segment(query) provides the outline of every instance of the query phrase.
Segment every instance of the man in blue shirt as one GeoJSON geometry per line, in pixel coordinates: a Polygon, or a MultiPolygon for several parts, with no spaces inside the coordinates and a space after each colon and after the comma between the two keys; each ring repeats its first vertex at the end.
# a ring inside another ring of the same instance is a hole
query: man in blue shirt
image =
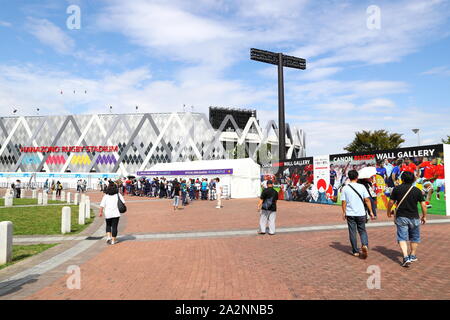
{"type": "Polygon", "coordinates": [[[368,207],[370,218],[374,219],[370,200],[370,196],[366,188],[362,185],[357,183],[358,177],[358,173],[355,169],[348,172],[348,178],[350,179],[350,183],[343,187],[341,194],[342,206],[342,218],[347,221],[350,241],[352,248],[352,254],[356,257],[360,257],[366,259],[368,255],[368,238],[365,226],[366,222],[366,212],[365,205],[368,207]],[[361,254],[357,245],[357,239],[356,234],[357,230],[360,236],[362,247],[361,254]]]}
{"type": "Polygon", "coordinates": [[[380,160],[377,164],[377,168],[376,169],[377,175],[381,176],[385,181],[387,176],[387,171],[382,162],[380,160]]]}
{"type": "Polygon", "coordinates": [[[201,200],[207,200],[207,193],[208,183],[206,179],[202,179],[201,188],[201,200]]]}

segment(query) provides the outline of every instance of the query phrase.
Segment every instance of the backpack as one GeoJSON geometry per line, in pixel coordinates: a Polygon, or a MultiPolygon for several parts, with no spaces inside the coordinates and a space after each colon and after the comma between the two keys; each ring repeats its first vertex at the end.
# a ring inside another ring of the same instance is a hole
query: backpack
{"type": "Polygon", "coordinates": [[[270,208],[273,204],[273,196],[269,196],[271,197],[266,198],[263,203],[262,205],[262,209],[266,210],[270,210],[270,208]]]}

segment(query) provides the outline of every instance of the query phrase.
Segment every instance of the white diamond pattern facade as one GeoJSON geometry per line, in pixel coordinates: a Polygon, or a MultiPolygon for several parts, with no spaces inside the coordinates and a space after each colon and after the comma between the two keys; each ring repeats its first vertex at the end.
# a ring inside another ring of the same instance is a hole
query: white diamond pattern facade
{"type": "MultiPolygon", "coordinates": [[[[244,130],[238,128],[232,116],[227,116],[218,130],[213,129],[204,113],[180,113],[111,114],[14,117],[0,118],[0,172],[39,172],[43,171],[51,173],[76,172],[116,173],[126,175],[149,169],[156,163],[167,162],[181,162],[185,161],[223,159],[239,157],[251,157],[258,160],[258,153],[268,149],[268,145],[276,146],[278,142],[276,122],[271,121],[262,129],[255,118],[250,118],[244,130]],[[118,152],[44,153],[33,153],[21,152],[21,147],[39,147],[41,146],[118,146],[118,152]],[[238,155],[229,151],[237,145],[243,146],[244,153],[238,155]]],[[[291,129],[288,124],[286,135],[288,153],[287,158],[305,156],[305,136],[302,130],[295,128],[291,129]]]]}

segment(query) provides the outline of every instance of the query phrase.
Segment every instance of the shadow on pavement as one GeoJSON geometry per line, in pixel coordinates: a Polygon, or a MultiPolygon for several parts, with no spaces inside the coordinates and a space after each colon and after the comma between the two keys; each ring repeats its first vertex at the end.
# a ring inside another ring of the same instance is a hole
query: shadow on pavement
{"type": "Polygon", "coordinates": [[[389,249],[383,246],[378,246],[373,248],[372,249],[372,250],[380,253],[393,261],[397,263],[401,263],[402,261],[402,254],[399,252],[401,251],[389,249]]]}
{"type": "Polygon", "coordinates": [[[21,290],[24,285],[34,283],[38,281],[39,274],[33,274],[23,278],[15,280],[0,282],[0,297],[14,293],[21,290]]]}
{"type": "Polygon", "coordinates": [[[132,235],[126,235],[118,237],[118,243],[126,241],[131,241],[136,240],[136,237],[132,235]]]}
{"type": "Polygon", "coordinates": [[[103,236],[90,236],[85,239],[86,240],[101,240],[105,237],[103,236]]]}
{"type": "Polygon", "coordinates": [[[343,245],[342,243],[338,242],[334,242],[329,246],[339,251],[343,252],[347,254],[351,254],[352,250],[351,246],[349,245],[343,245]]]}

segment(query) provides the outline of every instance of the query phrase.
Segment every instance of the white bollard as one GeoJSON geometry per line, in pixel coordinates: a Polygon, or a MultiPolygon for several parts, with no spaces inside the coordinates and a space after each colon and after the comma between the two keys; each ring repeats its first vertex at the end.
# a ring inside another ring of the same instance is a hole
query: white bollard
{"type": "Polygon", "coordinates": [[[13,196],[12,198],[9,194],[5,199],[5,206],[8,207],[13,206],[13,196]]]}
{"type": "Polygon", "coordinates": [[[38,205],[42,205],[43,203],[43,193],[39,192],[38,195],[38,205]]]}
{"type": "Polygon", "coordinates": [[[90,210],[91,206],[90,205],[90,201],[89,197],[86,197],[85,204],[85,215],[86,219],[90,219],[91,215],[90,217],[90,210]]]}
{"type": "Polygon", "coordinates": [[[80,202],[85,202],[86,198],[86,195],[85,194],[81,194],[81,198],[80,202]]]}
{"type": "Polygon", "coordinates": [[[66,197],[66,192],[65,191],[61,191],[60,201],[65,201],[66,197]]]}
{"type": "Polygon", "coordinates": [[[44,205],[48,205],[48,194],[45,192],[44,191],[42,198],[42,204],[44,205]]]}
{"type": "Polygon", "coordinates": [[[0,265],[2,265],[12,261],[12,255],[13,233],[13,223],[10,221],[2,221],[4,222],[0,222],[0,265]]]}
{"type": "Polygon", "coordinates": [[[32,191],[32,199],[36,199],[37,197],[37,191],[38,190],[34,189],[32,191]]]}
{"type": "Polygon", "coordinates": [[[85,214],[86,208],[86,204],[85,202],[81,202],[79,206],[78,224],[83,225],[85,224],[85,218],[86,212],[85,214]]]}
{"type": "Polygon", "coordinates": [[[61,229],[61,234],[70,233],[71,229],[71,208],[69,207],[63,207],[62,210],[61,229]]]}
{"type": "Polygon", "coordinates": [[[26,190],[24,189],[20,189],[20,198],[25,198],[26,196],[26,190]]]}
{"type": "Polygon", "coordinates": [[[69,192],[67,192],[67,203],[70,204],[71,202],[71,193],[69,192]]]}
{"type": "Polygon", "coordinates": [[[75,193],[74,198],[74,205],[78,205],[79,203],[79,194],[77,193],[75,193]]]}
{"type": "Polygon", "coordinates": [[[52,191],[52,200],[55,201],[56,201],[56,191],[52,191]]]}

